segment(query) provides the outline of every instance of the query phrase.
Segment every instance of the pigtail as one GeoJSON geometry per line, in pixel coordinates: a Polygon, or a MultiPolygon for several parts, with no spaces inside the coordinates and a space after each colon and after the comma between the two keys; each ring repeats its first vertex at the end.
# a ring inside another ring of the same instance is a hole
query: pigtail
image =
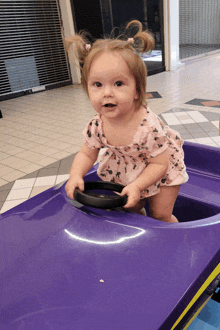
{"type": "MultiPolygon", "coordinates": [[[[148,31],[143,31],[142,23],[141,22],[137,20],[134,20],[127,24],[126,29],[131,37],[131,32],[135,30],[135,34],[133,34],[133,40],[134,40],[133,47],[134,48],[138,51],[142,53],[147,52],[154,49],[155,41],[152,33],[148,31]]],[[[132,38],[130,37],[129,36],[128,40],[131,44],[132,43],[131,40],[132,38]]]]}
{"type": "Polygon", "coordinates": [[[82,67],[84,63],[90,49],[91,49],[91,45],[88,38],[88,33],[84,31],[83,31],[78,34],[65,38],[65,43],[68,54],[70,59],[72,58],[71,54],[72,48],[73,46],[73,50],[75,55],[79,62],[81,67],[82,67]]]}

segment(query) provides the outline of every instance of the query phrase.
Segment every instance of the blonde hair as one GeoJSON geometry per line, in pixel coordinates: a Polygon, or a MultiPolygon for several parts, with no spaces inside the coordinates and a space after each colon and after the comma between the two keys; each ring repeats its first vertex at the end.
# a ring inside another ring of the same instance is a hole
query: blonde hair
{"type": "Polygon", "coordinates": [[[142,30],[142,25],[138,20],[133,20],[126,26],[125,31],[132,27],[138,28],[138,32],[131,38],[127,38],[125,33],[114,39],[109,38],[99,39],[92,44],[88,41],[86,33],[82,32],[79,34],[65,39],[67,43],[67,49],[70,50],[70,46],[74,43],[74,50],[81,67],[82,75],[82,85],[88,96],[88,77],[91,65],[95,57],[102,52],[116,52],[120,54],[127,64],[134,77],[136,84],[136,89],[138,93],[137,107],[146,104],[146,82],[147,72],[146,67],[141,57],[138,52],[144,53],[154,48],[154,39],[151,33],[142,30]],[[91,48],[87,46],[91,45],[91,48]]]}

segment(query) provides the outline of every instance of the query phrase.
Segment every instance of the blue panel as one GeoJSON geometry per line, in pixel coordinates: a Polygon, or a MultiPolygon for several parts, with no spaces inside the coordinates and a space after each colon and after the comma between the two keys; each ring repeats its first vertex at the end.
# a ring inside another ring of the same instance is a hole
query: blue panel
{"type": "Polygon", "coordinates": [[[220,327],[220,304],[210,299],[206,306],[205,306],[201,312],[198,316],[198,318],[202,320],[211,325],[217,329],[219,329],[220,327]]]}
{"type": "Polygon", "coordinates": [[[187,330],[213,330],[220,329],[220,304],[210,299],[208,302],[199,314],[196,319],[195,319],[187,330]]]}
{"type": "Polygon", "coordinates": [[[216,328],[212,326],[197,318],[193,321],[193,322],[188,328],[187,330],[215,330],[220,328],[216,328]]]}
{"type": "Polygon", "coordinates": [[[11,90],[12,92],[20,90],[28,89],[34,87],[39,86],[40,84],[38,77],[38,75],[34,56],[30,56],[28,57],[24,57],[12,59],[5,60],[5,64],[10,84],[11,90]]]}

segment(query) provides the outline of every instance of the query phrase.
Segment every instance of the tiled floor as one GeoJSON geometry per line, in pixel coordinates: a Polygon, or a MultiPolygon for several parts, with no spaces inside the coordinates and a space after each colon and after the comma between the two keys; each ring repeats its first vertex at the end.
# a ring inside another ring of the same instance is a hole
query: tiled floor
{"type": "MultiPolygon", "coordinates": [[[[0,102],[0,108],[3,116],[0,120],[0,205],[1,213],[52,186],[67,179],[71,164],[75,154],[83,143],[82,131],[88,121],[95,113],[91,106],[87,97],[81,86],[69,86],[0,102]]],[[[220,147],[219,122],[220,110],[219,106],[220,102],[219,84],[220,74],[220,52],[191,62],[187,61],[185,65],[172,72],[165,72],[148,77],[147,91],[149,99],[147,104],[156,114],[160,114],[165,122],[180,133],[184,140],[220,147]]]]}
{"type": "Polygon", "coordinates": [[[179,132],[184,140],[208,145],[218,147],[220,147],[219,125],[219,121],[220,113],[204,111],[192,110],[184,108],[175,108],[165,113],[161,114],[162,119],[172,128],[179,132]]]}

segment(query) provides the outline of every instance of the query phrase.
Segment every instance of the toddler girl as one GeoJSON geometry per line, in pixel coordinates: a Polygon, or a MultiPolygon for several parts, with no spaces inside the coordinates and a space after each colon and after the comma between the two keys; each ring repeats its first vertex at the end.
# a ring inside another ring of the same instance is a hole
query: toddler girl
{"type": "Polygon", "coordinates": [[[145,65],[135,48],[145,53],[154,47],[154,40],[149,33],[142,31],[142,24],[137,21],[132,21],[127,27],[136,24],[140,30],[133,37],[125,40],[115,39],[103,39],[95,41],[93,45],[88,44],[84,35],[77,35],[67,39],[69,45],[73,43],[82,68],[82,83],[97,114],[89,122],[83,133],[85,137],[83,146],[74,159],[70,173],[70,177],[65,187],[68,197],[73,198],[76,186],[83,192],[84,184],[83,178],[96,161],[101,148],[107,147],[106,152],[102,155],[97,173],[102,180],[122,183],[125,187],[120,194],[128,196],[127,203],[124,207],[134,212],[145,214],[144,206],[147,198],[151,217],[168,222],[179,222],[172,213],[174,205],[181,184],[187,181],[188,177],[184,163],[184,155],[182,147],[182,141],[179,134],[165,125],[146,105],[146,78],[147,74],[145,65]]]}

